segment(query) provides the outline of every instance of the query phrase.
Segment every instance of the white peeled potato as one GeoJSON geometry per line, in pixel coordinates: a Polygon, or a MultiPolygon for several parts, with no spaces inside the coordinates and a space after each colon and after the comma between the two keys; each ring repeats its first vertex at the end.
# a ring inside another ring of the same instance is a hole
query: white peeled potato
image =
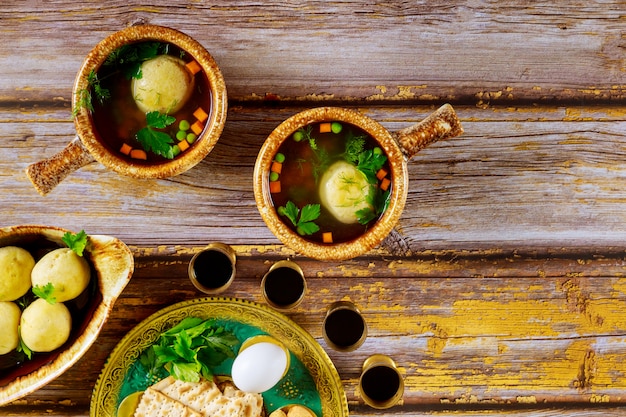
{"type": "Polygon", "coordinates": [[[18,329],[20,322],[21,309],[14,303],[9,301],[2,301],[0,304],[0,328],[3,329],[0,333],[0,356],[8,353],[17,348],[19,341],[19,334],[18,329]]]}
{"type": "Polygon", "coordinates": [[[53,285],[53,291],[51,295],[55,298],[57,302],[63,302],[75,298],[83,292],[89,283],[91,272],[88,262],[69,248],[59,248],[48,253],[41,258],[35,265],[32,271],[31,278],[33,287],[38,286],[43,287],[50,283],[53,285]]]}
{"type": "Polygon", "coordinates": [[[356,212],[365,208],[371,207],[367,201],[370,191],[370,186],[364,174],[353,165],[345,161],[338,161],[333,164],[325,171],[320,180],[319,193],[322,205],[339,221],[345,224],[351,224],[359,222],[356,212]]]}
{"type": "Polygon", "coordinates": [[[68,339],[70,334],[72,321],[70,312],[64,304],[59,302],[52,304],[43,299],[38,298],[25,309],[22,313],[20,323],[20,332],[22,340],[27,347],[34,352],[49,352],[58,348],[64,344],[68,339]]]}
{"type": "Polygon", "coordinates": [[[27,293],[31,286],[31,272],[35,263],[31,254],[26,250],[22,248],[13,246],[0,247],[0,301],[12,301],[17,299],[27,293]]]}
{"type": "Polygon", "coordinates": [[[141,78],[132,78],[131,85],[133,97],[139,109],[146,113],[154,111],[170,114],[180,110],[191,96],[193,91],[195,78],[186,68],[183,60],[169,55],[160,55],[142,63],[141,68],[141,78]]]}

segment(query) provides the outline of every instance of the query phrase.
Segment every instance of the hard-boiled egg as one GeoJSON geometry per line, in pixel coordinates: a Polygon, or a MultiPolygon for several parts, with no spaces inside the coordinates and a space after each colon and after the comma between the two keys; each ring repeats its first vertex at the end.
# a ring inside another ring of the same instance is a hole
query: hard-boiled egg
{"type": "Polygon", "coordinates": [[[277,342],[267,341],[260,341],[240,350],[232,365],[231,375],[233,382],[237,388],[245,392],[257,393],[261,393],[270,389],[280,381],[286,372],[289,364],[289,360],[288,351],[277,342]]]}

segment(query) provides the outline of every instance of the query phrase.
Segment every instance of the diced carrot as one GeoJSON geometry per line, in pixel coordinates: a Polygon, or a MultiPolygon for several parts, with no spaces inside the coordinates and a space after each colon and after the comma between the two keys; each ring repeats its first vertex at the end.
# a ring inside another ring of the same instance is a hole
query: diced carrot
{"type": "Polygon", "coordinates": [[[190,72],[194,75],[200,71],[201,71],[201,68],[199,64],[195,61],[190,61],[185,65],[190,72]]]}
{"type": "Polygon", "coordinates": [[[181,152],[183,152],[189,148],[189,143],[185,140],[181,140],[183,141],[178,142],[178,146],[179,146],[181,152]]]}
{"type": "Polygon", "coordinates": [[[322,235],[323,243],[333,243],[333,237],[332,232],[324,232],[322,235]]]}
{"type": "Polygon", "coordinates": [[[129,155],[132,149],[132,147],[126,143],[123,143],[120,149],[120,152],[125,155],[129,155]]]}
{"type": "Polygon", "coordinates": [[[376,176],[379,181],[386,177],[388,173],[384,168],[382,168],[377,172],[376,176]]]}
{"type": "Polygon", "coordinates": [[[269,183],[270,193],[280,193],[281,191],[281,185],[280,181],[272,181],[269,183]]]}
{"type": "Polygon", "coordinates": [[[391,183],[391,181],[387,178],[385,178],[381,181],[380,185],[380,189],[384,190],[382,191],[387,191],[391,183]]]}
{"type": "Polygon", "coordinates": [[[144,150],[140,149],[132,149],[130,152],[130,157],[135,159],[139,159],[146,160],[147,158],[147,154],[144,150]]]}
{"type": "Polygon", "coordinates": [[[201,133],[204,127],[202,123],[198,120],[192,124],[190,128],[195,134],[199,136],[201,133]]]}
{"type": "Polygon", "coordinates": [[[282,168],[282,164],[276,161],[273,161],[271,167],[270,171],[273,172],[277,172],[275,173],[281,174],[282,168]]]}
{"type": "Polygon", "coordinates": [[[331,132],[332,128],[332,124],[330,123],[321,123],[320,126],[320,133],[326,133],[331,132]]]}
{"type": "Polygon", "coordinates": [[[194,112],[193,115],[196,119],[203,123],[208,119],[208,115],[204,110],[202,107],[198,107],[194,112]]]}

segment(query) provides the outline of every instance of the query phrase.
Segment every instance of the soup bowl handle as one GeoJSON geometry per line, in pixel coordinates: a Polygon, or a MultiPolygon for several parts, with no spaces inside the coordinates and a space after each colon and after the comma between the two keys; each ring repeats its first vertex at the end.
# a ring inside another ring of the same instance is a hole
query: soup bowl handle
{"type": "Polygon", "coordinates": [[[435,142],[463,134],[463,129],[454,109],[450,104],[445,104],[420,122],[404,129],[391,133],[407,158],[411,158],[422,149],[435,142]]]}
{"type": "Polygon", "coordinates": [[[29,165],[26,169],[27,175],[37,191],[42,195],[46,195],[64,179],[71,173],[84,166],[95,161],[94,157],[90,153],[77,136],[62,150],[51,157],[29,165]]]}

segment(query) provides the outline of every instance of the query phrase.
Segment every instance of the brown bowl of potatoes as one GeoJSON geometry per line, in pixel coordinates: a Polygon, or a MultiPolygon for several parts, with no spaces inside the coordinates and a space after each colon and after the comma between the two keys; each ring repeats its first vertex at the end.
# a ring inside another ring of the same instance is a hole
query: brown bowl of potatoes
{"type": "Polygon", "coordinates": [[[110,313],[114,303],[130,279],[134,269],[133,257],[128,247],[117,238],[101,235],[89,235],[83,230],[75,232],[55,227],[33,225],[0,227],[0,326],[3,330],[0,334],[0,406],[16,400],[38,389],[56,378],[78,361],[94,342],[110,313]]]}

